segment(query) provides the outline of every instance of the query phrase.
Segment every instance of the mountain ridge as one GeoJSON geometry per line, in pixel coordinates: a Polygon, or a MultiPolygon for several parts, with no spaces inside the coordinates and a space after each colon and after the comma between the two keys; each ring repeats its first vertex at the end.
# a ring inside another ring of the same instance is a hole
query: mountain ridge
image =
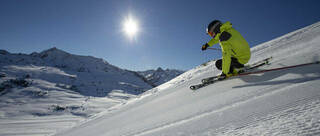
{"type": "MultiPolygon", "coordinates": [[[[174,75],[170,75],[171,70],[167,69],[165,72],[161,71],[162,76],[167,76],[165,80],[157,80],[157,83],[151,82],[149,78],[144,75],[145,71],[133,71],[125,69],[122,69],[109,63],[105,60],[101,58],[96,58],[92,56],[75,55],[62,50],[55,47],[49,49],[39,52],[41,53],[35,52],[29,54],[17,53],[11,53],[5,50],[1,50],[0,53],[5,58],[0,61],[3,65],[14,64],[21,65],[25,65],[46,66],[55,67],[64,71],[72,72],[76,71],[77,72],[93,73],[100,74],[105,72],[108,73],[108,72],[114,77],[118,75],[116,73],[121,74],[117,76],[128,75],[135,76],[140,79],[148,85],[142,85],[141,90],[147,90],[157,86],[183,73],[183,71],[179,71],[180,73],[174,75]]],[[[153,73],[156,73],[156,71],[152,70],[145,70],[153,73]]],[[[177,69],[173,71],[178,71],[177,69]]]]}

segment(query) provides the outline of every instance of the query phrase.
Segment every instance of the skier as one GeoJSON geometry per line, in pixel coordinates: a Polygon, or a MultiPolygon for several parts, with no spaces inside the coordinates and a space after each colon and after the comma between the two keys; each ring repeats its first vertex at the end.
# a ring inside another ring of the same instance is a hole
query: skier
{"type": "Polygon", "coordinates": [[[214,20],[208,25],[207,29],[207,33],[212,39],[208,42],[202,46],[202,51],[206,50],[210,45],[210,47],[215,44],[219,43],[221,47],[222,53],[222,59],[217,60],[215,64],[217,68],[217,69],[222,70],[222,72],[219,77],[219,79],[224,79],[229,77],[233,75],[237,75],[239,71],[235,69],[240,69],[244,67],[244,64],[248,63],[249,60],[251,56],[250,48],[248,43],[247,42],[239,32],[233,28],[232,29],[232,25],[230,22],[222,23],[218,20],[214,20]]]}

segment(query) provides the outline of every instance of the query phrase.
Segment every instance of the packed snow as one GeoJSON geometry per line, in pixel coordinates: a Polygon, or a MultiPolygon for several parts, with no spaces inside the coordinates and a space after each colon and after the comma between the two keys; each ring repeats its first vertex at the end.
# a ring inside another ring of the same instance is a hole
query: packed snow
{"type": "MultiPolygon", "coordinates": [[[[22,86],[28,86],[29,78],[6,80],[11,87],[11,91],[1,96],[7,99],[1,99],[0,135],[46,135],[69,136],[190,136],[241,135],[320,135],[320,64],[294,68],[233,78],[213,84],[195,91],[190,90],[188,86],[200,83],[203,78],[216,75],[220,73],[214,66],[214,61],[210,61],[186,72],[171,80],[134,97],[128,97],[131,93],[118,88],[107,93],[115,97],[87,97],[82,93],[76,93],[72,89],[72,84],[63,82],[58,85],[52,82],[50,76],[57,76],[53,79],[60,81],[66,77],[71,79],[79,78],[79,75],[52,67],[43,69],[36,65],[27,67],[13,66],[6,66],[1,72],[1,80],[15,76],[6,75],[24,70],[34,71],[30,77],[45,75],[41,80],[32,82],[32,88],[22,86]],[[97,106],[100,112],[92,111],[89,117],[86,105],[97,106]],[[58,105],[49,105],[50,112],[43,112],[46,101],[52,101],[58,105]],[[58,104],[77,100],[79,101],[72,104],[62,105],[58,104]],[[49,71],[54,71],[60,75],[51,75],[49,71]],[[36,119],[29,115],[38,114],[36,119]],[[37,108],[28,109],[31,105],[37,108]],[[22,108],[21,112],[13,111],[22,108]],[[61,114],[67,112],[71,114],[61,114]]],[[[261,67],[257,70],[276,68],[311,62],[320,61],[320,22],[314,24],[252,48],[252,57],[249,63],[253,63],[268,57],[272,56],[271,64],[261,67]]],[[[136,87],[137,83],[121,81],[117,84],[127,87],[136,87]]],[[[79,71],[87,71],[86,67],[79,71]]],[[[2,50],[0,54],[6,54],[2,50]]]]}

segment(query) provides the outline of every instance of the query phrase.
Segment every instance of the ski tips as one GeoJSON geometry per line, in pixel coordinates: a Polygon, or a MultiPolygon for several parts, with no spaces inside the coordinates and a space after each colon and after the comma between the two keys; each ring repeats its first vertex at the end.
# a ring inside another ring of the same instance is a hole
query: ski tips
{"type": "Polygon", "coordinates": [[[191,91],[192,90],[195,90],[196,89],[195,86],[190,86],[191,91]]]}

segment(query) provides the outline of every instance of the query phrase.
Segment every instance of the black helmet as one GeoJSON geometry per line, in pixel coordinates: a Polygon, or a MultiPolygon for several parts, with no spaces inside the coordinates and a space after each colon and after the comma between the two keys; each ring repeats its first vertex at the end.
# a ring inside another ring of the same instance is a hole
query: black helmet
{"type": "Polygon", "coordinates": [[[220,33],[220,26],[222,25],[221,21],[217,20],[212,21],[208,26],[207,29],[207,33],[210,32],[214,32],[215,34],[220,33]]]}

